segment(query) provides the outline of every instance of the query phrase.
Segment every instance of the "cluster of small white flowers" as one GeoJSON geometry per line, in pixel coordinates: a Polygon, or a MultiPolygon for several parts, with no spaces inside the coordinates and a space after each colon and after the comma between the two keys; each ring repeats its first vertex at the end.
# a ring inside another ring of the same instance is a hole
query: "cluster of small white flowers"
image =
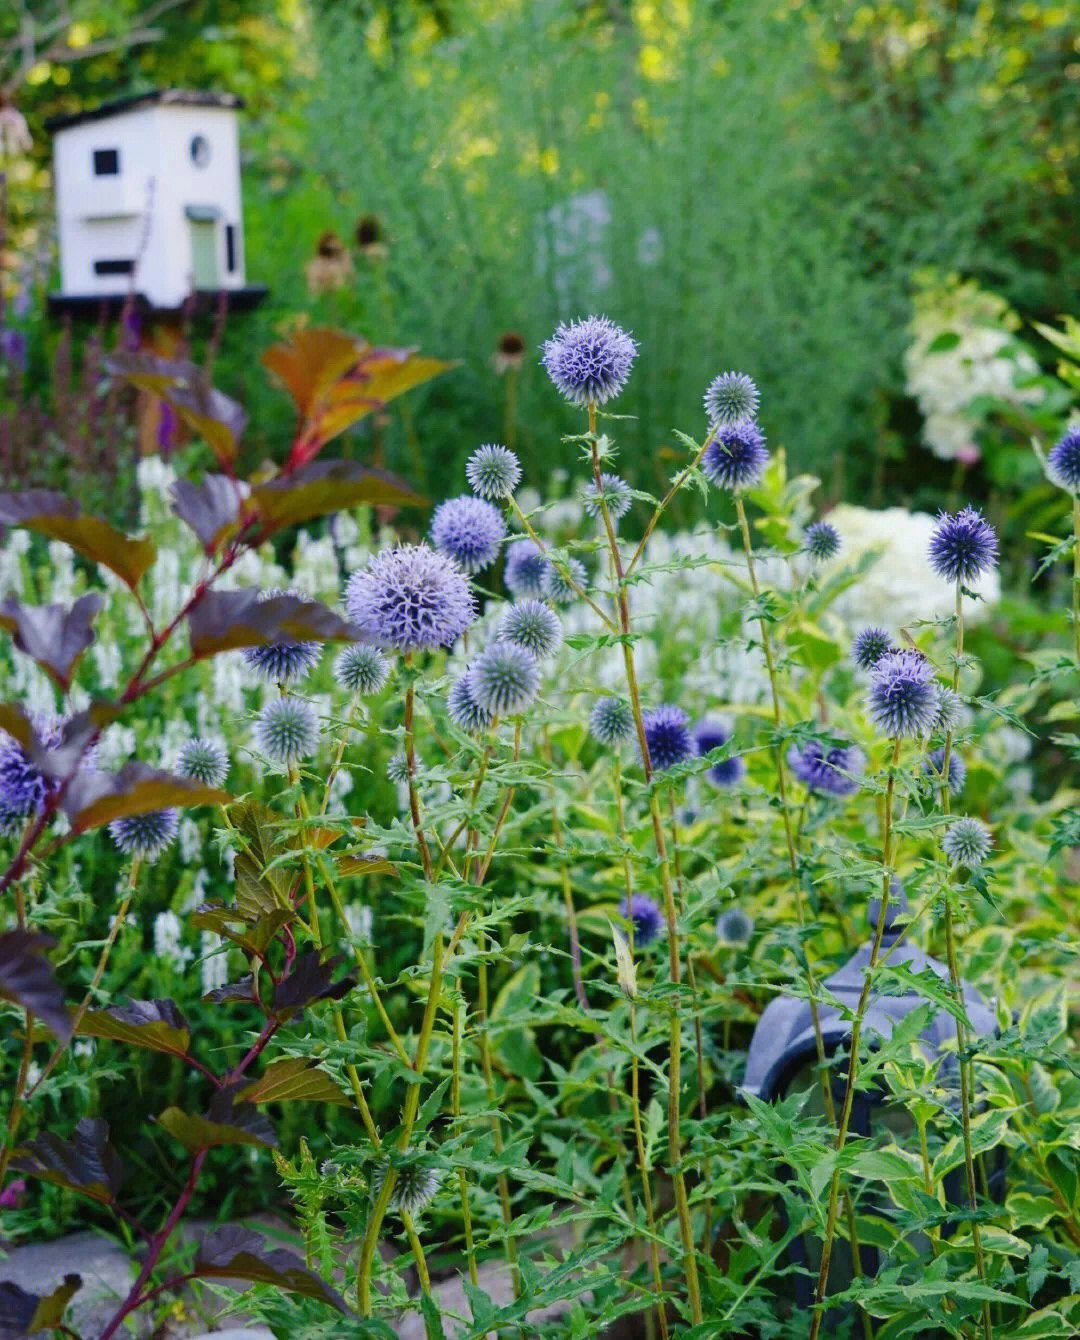
{"type": "Polygon", "coordinates": [[[202,835],[199,825],[185,813],[181,818],[178,828],[178,843],[182,860],[186,865],[190,865],[201,859],[203,848],[202,835]]]}
{"type": "Polygon", "coordinates": [[[293,569],[289,584],[291,588],[315,598],[336,598],[340,592],[341,580],[337,554],[332,537],[328,535],[315,539],[305,530],[298,537],[293,556],[293,569]]]}
{"type": "Polygon", "coordinates": [[[223,986],[228,980],[228,954],[222,950],[225,943],[221,937],[211,931],[202,931],[200,945],[200,962],[202,989],[204,996],[223,986]]]}
{"type": "Polygon", "coordinates": [[[358,903],[354,903],[346,906],[344,910],[349,932],[351,936],[362,943],[372,943],[373,913],[371,907],[358,903]]]}
{"type": "Polygon", "coordinates": [[[976,439],[983,418],[973,406],[977,399],[987,397],[1015,404],[1038,404],[1043,394],[1039,387],[1017,384],[1039,373],[1035,360],[1014,333],[1020,322],[1002,298],[980,289],[974,281],[961,282],[955,279],[928,283],[914,301],[914,317],[910,327],[912,343],[905,354],[904,363],[908,392],[918,401],[924,420],[924,440],[932,452],[943,459],[958,459],[974,464],[980,455],[976,439]]]}
{"type": "Polygon", "coordinates": [[[174,911],[166,910],[157,914],[154,920],[153,929],[154,952],[159,959],[169,964],[178,971],[183,971],[193,956],[193,951],[183,943],[183,925],[174,911]]]}

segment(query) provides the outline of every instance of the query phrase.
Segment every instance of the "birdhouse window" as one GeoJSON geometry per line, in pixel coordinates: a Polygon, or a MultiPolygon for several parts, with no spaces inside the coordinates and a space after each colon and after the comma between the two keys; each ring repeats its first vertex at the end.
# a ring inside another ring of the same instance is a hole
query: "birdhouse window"
{"type": "Polygon", "coordinates": [[[129,275],[134,274],[134,261],[130,259],[102,259],[94,262],[94,273],[98,276],[129,275]]]}
{"type": "Polygon", "coordinates": [[[211,155],[210,143],[204,135],[198,134],[192,138],[190,146],[190,154],[193,164],[200,169],[209,165],[211,155]]]}
{"type": "Polygon", "coordinates": [[[95,176],[119,175],[119,150],[115,148],[104,148],[93,150],[93,168],[95,176]]]}
{"type": "Polygon", "coordinates": [[[226,271],[230,273],[235,272],[237,259],[236,252],[236,232],[235,225],[229,223],[225,228],[226,271]]]}

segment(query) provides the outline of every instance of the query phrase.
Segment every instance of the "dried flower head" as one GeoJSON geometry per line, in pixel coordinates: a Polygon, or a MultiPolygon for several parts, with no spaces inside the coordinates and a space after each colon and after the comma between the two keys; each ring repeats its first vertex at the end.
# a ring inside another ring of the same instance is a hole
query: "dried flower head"
{"type": "Polygon", "coordinates": [[[741,421],[721,426],[706,446],[701,461],[701,470],[714,484],[731,492],[738,492],[759,482],[763,475],[769,458],[764,436],[756,423],[751,420],[741,421]]]}
{"type": "MultiPolygon", "coordinates": [[[[715,749],[722,748],[730,742],[733,732],[730,723],[720,718],[709,718],[696,724],[693,729],[693,738],[698,756],[705,757],[715,749]]],[[[736,756],[719,761],[709,768],[707,775],[716,785],[726,787],[736,785],[745,776],[745,764],[743,759],[736,756]]]]}
{"type": "Polygon", "coordinates": [[[116,845],[123,853],[144,861],[155,861],[171,844],[177,836],[179,820],[178,810],[172,808],[121,817],[110,822],[108,826],[109,832],[116,845]]]}
{"type": "Polygon", "coordinates": [[[473,695],[470,685],[470,673],[468,670],[456,680],[449,693],[447,703],[449,716],[458,727],[471,734],[480,735],[492,727],[496,714],[480,706],[473,695]]]}
{"type": "MultiPolygon", "coordinates": [[[[242,655],[245,663],[261,677],[269,682],[284,685],[296,682],[309,674],[321,657],[322,647],[319,642],[286,640],[282,638],[266,645],[243,648],[242,655]]],[[[303,598],[298,591],[275,589],[260,591],[259,600],[263,601],[285,595],[303,598]]]]}
{"type": "Polygon", "coordinates": [[[717,940],[722,944],[733,947],[745,947],[751,942],[754,929],[754,919],[738,907],[730,907],[719,915],[716,925],[717,940]]]}
{"type": "Polygon", "coordinates": [[[267,757],[281,764],[290,765],[312,754],[317,746],[318,728],[315,710],[307,703],[294,697],[284,697],[273,701],[263,708],[255,722],[255,736],[258,747],[267,757]]]}
{"type": "Polygon", "coordinates": [[[858,790],[860,778],[865,766],[865,758],[861,750],[852,745],[827,747],[820,740],[812,740],[801,746],[792,744],[786,756],[793,775],[811,791],[820,794],[830,794],[840,797],[852,794],[858,790]]]}
{"type": "Polygon", "coordinates": [[[505,446],[494,444],[483,444],[473,453],[466,465],[466,477],[474,492],[482,498],[493,500],[505,500],[512,496],[521,478],[521,468],[517,456],[505,446]]]}
{"type": "Polygon", "coordinates": [[[527,599],[511,606],[502,616],[496,628],[496,638],[523,647],[537,657],[542,659],[552,655],[559,649],[562,641],[562,624],[557,614],[542,600],[527,599]]]}
{"type": "Polygon", "coordinates": [[[481,571],[495,561],[506,532],[506,524],[502,514],[489,502],[469,494],[443,501],[434,511],[430,533],[431,540],[436,549],[453,558],[464,571],[471,574],[481,571]]]}
{"type": "Polygon", "coordinates": [[[360,217],[356,223],[354,236],[358,247],[366,256],[373,259],[385,256],[388,250],[382,225],[377,216],[369,214],[360,217]]]}
{"type": "Polygon", "coordinates": [[[623,700],[613,697],[605,697],[596,702],[590,714],[589,727],[591,734],[601,743],[608,746],[614,745],[629,737],[634,729],[634,718],[629,704],[623,700]]]}
{"type": "MultiPolygon", "coordinates": [[[[962,791],[966,778],[966,762],[954,749],[949,751],[948,787],[950,794],[957,795],[962,791]]],[[[923,762],[923,772],[926,777],[931,779],[934,787],[939,787],[943,778],[943,771],[945,759],[945,749],[943,747],[931,751],[923,762]]]]}
{"type": "Polygon", "coordinates": [[[544,577],[543,594],[546,599],[558,605],[568,605],[578,598],[574,586],[583,591],[588,587],[588,572],[583,562],[576,558],[570,557],[565,560],[566,576],[557,568],[554,561],[550,561],[544,577]]]}
{"type": "Polygon", "coordinates": [[[942,846],[946,856],[953,865],[965,866],[973,870],[981,865],[989,853],[993,844],[990,832],[985,825],[975,818],[963,817],[955,821],[947,830],[942,840],[942,846]]]}
{"type": "Polygon", "coordinates": [[[1048,459],[1050,476],[1059,486],[1073,493],[1080,492],[1080,427],[1074,427],[1064,434],[1049,452],[1048,459]]]}
{"type": "Polygon", "coordinates": [[[939,513],[937,526],[931,537],[929,549],[930,565],[938,575],[949,581],[969,585],[973,583],[986,571],[996,566],[998,555],[998,540],[993,528],[975,508],[966,507],[956,514],[939,513]]]}
{"type": "Polygon", "coordinates": [[[630,488],[620,477],[612,473],[601,473],[599,488],[594,480],[589,481],[582,490],[582,503],[587,516],[596,517],[601,514],[601,505],[605,506],[612,521],[617,521],[623,517],[630,508],[633,500],[630,488]]]}
{"type": "Polygon", "coordinates": [[[341,651],[335,661],[334,673],[337,683],[351,694],[362,697],[374,696],[383,688],[389,675],[390,663],[376,648],[363,644],[349,644],[341,651]]]}
{"type": "MultiPolygon", "coordinates": [[[[390,1206],[415,1216],[435,1197],[440,1185],[439,1172],[419,1158],[415,1157],[394,1166],[396,1176],[390,1198],[390,1206]]],[[[390,1159],[384,1155],[376,1163],[372,1173],[371,1186],[373,1197],[377,1199],[382,1192],[390,1166],[390,1159]]]]}
{"type": "Polygon", "coordinates": [[[873,667],[867,702],[868,714],[877,726],[890,738],[913,738],[925,735],[932,729],[938,702],[938,685],[934,682],[932,665],[919,653],[912,650],[887,652],[873,667]]]}
{"type": "Polygon", "coordinates": [[[841,545],[840,537],[835,527],[826,521],[818,521],[807,527],[803,537],[805,550],[813,559],[821,561],[831,559],[839,552],[841,545]]]}
{"type": "Polygon", "coordinates": [[[583,320],[559,326],[554,336],[545,343],[542,362],[556,388],[569,402],[583,406],[591,403],[602,405],[619,393],[627,381],[637,350],[637,345],[630,335],[605,317],[589,316],[583,320]]]}
{"type": "Polygon", "coordinates": [[[851,655],[856,666],[863,670],[871,670],[884,655],[898,650],[889,634],[882,628],[873,626],[862,629],[853,640],[851,655]]]}
{"type": "Polygon", "coordinates": [[[756,416],[759,405],[759,390],[754,381],[747,375],[732,371],[719,374],[709,385],[704,396],[704,405],[708,422],[711,427],[736,423],[756,416]]]}
{"type": "Polygon", "coordinates": [[[344,604],[349,617],[365,630],[377,645],[407,652],[449,647],[473,622],[477,608],[466,577],[454,561],[424,544],[396,546],[382,551],[348,579],[344,604]]]}
{"type": "Polygon", "coordinates": [[[662,912],[656,901],[647,894],[635,893],[629,901],[624,898],[619,908],[620,914],[633,925],[633,941],[635,948],[648,946],[663,936],[666,928],[662,912]]]}
{"type": "Polygon", "coordinates": [[[534,700],[539,690],[541,676],[539,662],[531,652],[512,643],[494,642],[483,650],[473,664],[469,672],[469,688],[479,706],[497,716],[512,716],[523,712],[534,700]]]}
{"type": "Polygon", "coordinates": [[[229,759],[223,744],[218,740],[206,737],[192,737],[182,746],[177,759],[177,773],[209,787],[219,787],[225,779],[229,770],[229,759]]]}
{"type": "Polygon", "coordinates": [[[665,770],[689,758],[694,752],[693,741],[690,734],[687,715],[681,708],[673,705],[663,705],[643,715],[644,731],[651,764],[654,770],[665,770]]]}
{"type": "Polygon", "coordinates": [[[504,572],[504,582],[514,596],[520,598],[528,597],[539,598],[543,596],[551,564],[532,540],[523,539],[514,542],[507,548],[504,572]]]}
{"type": "Polygon", "coordinates": [[[526,348],[526,344],[522,335],[515,331],[507,331],[500,338],[492,360],[494,368],[497,374],[501,375],[510,370],[517,370],[522,366],[526,348]]]}

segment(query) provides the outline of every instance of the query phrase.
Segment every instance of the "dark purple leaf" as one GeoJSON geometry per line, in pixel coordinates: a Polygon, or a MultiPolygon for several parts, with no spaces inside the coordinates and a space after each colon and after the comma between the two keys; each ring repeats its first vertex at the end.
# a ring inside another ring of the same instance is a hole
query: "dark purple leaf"
{"type": "Polygon", "coordinates": [[[71,1021],[65,1005],[63,991],[42,951],[53,942],[34,932],[17,929],[0,934],[0,998],[14,1003],[31,1012],[59,1037],[65,1039],[71,1035],[71,1021]]]}
{"type": "Polygon", "coordinates": [[[106,365],[109,372],[127,379],[140,389],[157,396],[173,408],[190,428],[207,442],[219,460],[227,466],[235,456],[238,442],[247,422],[247,416],[240,405],[210,385],[203,370],[191,362],[165,359],[146,353],[122,353],[111,356],[106,365]]]}
{"type": "Polygon", "coordinates": [[[245,950],[247,954],[262,953],[282,927],[296,920],[295,912],[281,906],[262,916],[253,916],[244,909],[237,907],[207,904],[197,908],[190,920],[193,927],[211,931],[230,940],[245,950]],[[237,923],[249,929],[243,930],[234,929],[237,923]]]}
{"type": "Polygon", "coordinates": [[[324,1302],[344,1313],[348,1310],[344,1298],[303,1264],[302,1259],[285,1249],[269,1249],[260,1235],[240,1226],[226,1226],[208,1234],[201,1242],[194,1262],[194,1274],[199,1277],[267,1284],[324,1302]]]}
{"type": "Polygon", "coordinates": [[[138,762],[130,762],[117,773],[83,772],[74,779],[63,799],[62,806],[76,832],[84,832],[121,817],[146,813],[172,807],[189,807],[225,804],[231,799],[228,792],[206,786],[138,762]]]}
{"type": "Polygon", "coordinates": [[[106,1121],[95,1118],[82,1118],[76,1125],[73,1138],[67,1141],[50,1132],[45,1132],[28,1146],[15,1152],[10,1165],[14,1170],[27,1173],[105,1203],[113,1201],[119,1189],[122,1173],[120,1160],[108,1142],[109,1129],[106,1121]]]}
{"type": "Polygon", "coordinates": [[[95,640],[91,624],[105,602],[99,593],[88,593],[69,606],[58,603],[42,606],[25,606],[10,595],[0,605],[0,625],[11,633],[15,646],[30,656],[47,672],[63,693],[67,692],[76,666],[89,645],[95,640]]]}
{"type": "Polygon", "coordinates": [[[206,1115],[192,1116],[175,1107],[170,1107],[157,1118],[158,1122],[192,1153],[200,1149],[233,1145],[258,1145],[270,1148],[276,1147],[278,1142],[268,1119],[251,1106],[235,1106],[234,1099],[236,1086],[215,1092],[206,1115]]]}
{"type": "Polygon", "coordinates": [[[364,641],[365,636],[358,627],[348,622],[317,601],[293,595],[278,595],[264,598],[258,589],[210,592],[190,611],[188,622],[192,655],[201,658],[239,648],[270,645],[280,642],[319,641],[364,641]]]}
{"type": "Polygon", "coordinates": [[[83,514],[75,501],[59,493],[42,490],[27,490],[23,492],[0,494],[0,525],[23,527],[65,543],[92,561],[108,568],[133,589],[156,559],[156,549],[152,539],[128,536],[99,518],[83,514]]]}
{"type": "Polygon", "coordinates": [[[322,962],[319,951],[308,951],[295,960],[290,975],[277,985],[274,995],[274,1013],[280,1016],[292,1014],[319,1000],[326,999],[340,999],[356,986],[356,977],[351,975],[334,982],[333,975],[345,958],[345,954],[337,954],[322,962]]]}
{"type": "Polygon", "coordinates": [[[82,1286],[82,1279],[77,1273],[66,1274],[62,1285],[48,1295],[31,1294],[12,1281],[0,1282],[0,1340],[21,1340],[26,1337],[53,1330],[60,1324],[71,1298],[82,1286]]]}
{"type": "Polygon", "coordinates": [[[29,753],[32,762],[47,777],[55,779],[65,778],[74,773],[91,739],[121,714],[121,708],[117,704],[99,701],[64,722],[57,745],[47,749],[35,738],[29,753]]]}
{"type": "Polygon", "coordinates": [[[253,978],[250,973],[233,983],[226,984],[207,993],[203,998],[207,1003],[256,1003],[253,978]]]}
{"type": "Polygon", "coordinates": [[[198,486],[185,480],[175,481],[170,490],[173,511],[192,529],[201,542],[207,555],[213,553],[234,527],[240,513],[241,501],[248,491],[248,485],[224,475],[207,475],[198,486]]]}
{"type": "Polygon", "coordinates": [[[327,460],[310,463],[292,473],[253,486],[248,503],[261,522],[264,534],[271,534],[289,525],[300,523],[358,505],[425,506],[427,501],[401,480],[389,473],[344,460],[327,460]]]}
{"type": "Polygon", "coordinates": [[[147,1049],[180,1056],[186,1055],[190,1041],[190,1026],[171,999],[135,1000],[127,1004],[86,1012],[77,1030],[80,1035],[119,1041],[147,1049]]]}

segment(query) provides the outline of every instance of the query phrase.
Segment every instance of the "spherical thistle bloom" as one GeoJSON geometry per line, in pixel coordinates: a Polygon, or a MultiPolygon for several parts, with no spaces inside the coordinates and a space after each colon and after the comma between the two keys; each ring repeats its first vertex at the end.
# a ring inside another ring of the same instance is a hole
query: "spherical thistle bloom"
{"type": "Polygon", "coordinates": [[[481,708],[498,716],[512,716],[520,714],[532,703],[538,693],[541,679],[540,665],[535,655],[523,647],[507,642],[493,642],[479,654],[469,672],[469,688],[474,698],[481,708]]]}
{"type": "Polygon", "coordinates": [[[540,659],[553,655],[562,643],[562,623],[558,616],[547,604],[540,600],[527,599],[511,606],[500,619],[496,631],[497,640],[511,643],[524,648],[540,659]]]}
{"type": "MultiPolygon", "coordinates": [[[[243,648],[242,655],[245,663],[260,676],[271,683],[282,684],[294,683],[307,675],[319,661],[323,648],[319,642],[282,640],[265,645],[243,648]]],[[[299,592],[277,589],[268,589],[259,594],[260,601],[286,595],[299,597],[299,592]]]]}
{"type": "Polygon", "coordinates": [[[866,708],[871,719],[889,738],[913,738],[925,735],[932,729],[938,701],[938,688],[933,678],[933,667],[920,653],[910,650],[888,652],[873,667],[866,708]]]}
{"type": "Polygon", "coordinates": [[[318,736],[317,718],[314,709],[307,703],[292,696],[271,701],[260,713],[255,724],[255,736],[258,747],[267,757],[278,763],[290,765],[312,754],[316,748],[318,736]]]}
{"type": "MultiPolygon", "coordinates": [[[[966,762],[955,750],[950,750],[948,776],[948,787],[950,794],[957,795],[962,791],[966,778],[966,762]]],[[[943,770],[946,750],[942,747],[931,751],[923,762],[923,774],[932,781],[934,790],[938,788],[943,778],[943,770]]]]}
{"type": "Polygon", "coordinates": [[[444,501],[436,509],[433,516],[430,535],[435,548],[453,558],[466,573],[474,574],[489,566],[497,557],[501,543],[506,533],[506,523],[501,513],[489,502],[477,497],[464,495],[444,501]]]}
{"type": "Polygon", "coordinates": [[[843,797],[856,793],[865,765],[865,757],[860,749],[852,745],[827,747],[821,741],[812,740],[803,745],[792,745],[786,755],[792,774],[812,792],[843,797]]]}
{"type": "Polygon", "coordinates": [[[1049,472],[1053,481],[1063,488],[1075,493],[1080,492],[1080,427],[1074,427],[1063,436],[1050,451],[1048,456],[1049,472]]]}
{"type": "Polygon", "coordinates": [[[738,907],[730,907],[719,915],[716,925],[717,940],[722,944],[733,947],[746,947],[752,938],[754,929],[754,919],[738,907]]]}
{"type": "Polygon", "coordinates": [[[629,510],[633,501],[630,488],[620,477],[612,473],[601,473],[599,488],[595,480],[589,481],[582,490],[582,503],[587,516],[596,517],[601,514],[601,504],[605,505],[611,521],[619,521],[629,510]]]}
{"type": "Polygon", "coordinates": [[[839,534],[833,525],[826,521],[818,521],[807,527],[803,536],[805,550],[813,559],[821,561],[831,559],[839,552],[841,545],[839,534]]]}
{"type": "Polygon", "coordinates": [[[577,597],[576,587],[583,592],[587,587],[588,572],[583,562],[576,558],[570,557],[564,560],[566,575],[550,560],[545,572],[542,595],[548,600],[560,606],[571,604],[577,597]]]}
{"type": "Polygon", "coordinates": [[[858,668],[869,672],[886,653],[898,650],[888,633],[880,627],[872,626],[861,630],[854,639],[851,651],[852,659],[858,668]]]}
{"type": "Polygon", "coordinates": [[[408,652],[449,647],[469,627],[475,618],[476,604],[465,575],[455,561],[424,544],[396,546],[382,551],[349,578],[345,594],[346,613],[380,646],[408,652]]]}
{"type": "Polygon", "coordinates": [[[956,514],[939,513],[937,525],[931,537],[929,548],[929,558],[931,566],[937,574],[948,581],[971,585],[985,572],[996,566],[998,555],[998,540],[993,528],[975,508],[966,507],[956,514]]]}
{"type": "Polygon", "coordinates": [[[986,826],[975,818],[965,817],[959,819],[948,828],[942,840],[942,847],[949,861],[954,865],[967,867],[973,869],[981,865],[991,850],[992,844],[992,837],[986,826]]]}
{"type": "Polygon", "coordinates": [[[706,446],[701,461],[701,468],[706,477],[718,486],[732,492],[738,492],[760,481],[769,459],[764,436],[756,423],[750,419],[721,426],[706,446]]]}
{"type": "Polygon", "coordinates": [[[959,693],[943,685],[938,685],[938,700],[932,729],[936,732],[944,733],[954,728],[960,720],[963,707],[963,701],[959,693]]]}
{"type": "Polygon", "coordinates": [[[448,712],[452,721],[461,729],[471,734],[480,735],[492,727],[496,714],[480,706],[473,695],[470,685],[470,672],[466,671],[456,681],[450,690],[447,701],[448,712]]]}
{"type": "Polygon", "coordinates": [[[665,770],[689,758],[694,753],[694,745],[689,728],[687,714],[679,707],[672,705],[663,705],[643,715],[644,732],[651,764],[654,770],[665,770]]]}
{"type": "Polygon", "coordinates": [[[617,744],[630,736],[634,729],[634,719],[630,705],[624,700],[613,697],[605,697],[597,701],[591,711],[589,721],[589,732],[601,743],[609,747],[617,744]]]}
{"type": "MultiPolygon", "coordinates": [[[[412,1161],[395,1167],[396,1175],[389,1203],[395,1209],[414,1215],[420,1212],[435,1196],[440,1186],[440,1175],[436,1170],[419,1161],[412,1161]]],[[[371,1186],[372,1195],[376,1199],[380,1196],[390,1168],[389,1157],[383,1156],[376,1163],[372,1173],[371,1186]]]]}
{"type": "MultiPolygon", "coordinates": [[[[698,755],[704,757],[713,750],[727,745],[731,739],[733,731],[729,723],[719,718],[710,718],[697,723],[693,729],[693,738],[698,755]]],[[[745,763],[741,757],[731,757],[715,764],[709,768],[707,775],[717,786],[727,787],[737,784],[745,774],[745,763]]]]}
{"type": "Polygon", "coordinates": [[[168,848],[177,836],[179,815],[175,807],[118,818],[109,823],[108,830],[116,845],[123,853],[144,861],[154,861],[168,848]]]}
{"type": "MultiPolygon", "coordinates": [[[[51,785],[16,739],[0,730],[0,833],[13,836],[20,830],[25,820],[40,815],[51,785]]],[[[46,749],[55,749],[61,744],[64,722],[61,718],[34,714],[33,723],[38,739],[46,749]]],[[[92,760],[83,758],[84,767],[92,760]]]]}
{"type": "Polygon", "coordinates": [[[512,496],[521,478],[521,468],[517,457],[513,451],[499,444],[483,444],[469,458],[465,470],[467,480],[474,492],[482,498],[492,500],[506,500],[512,496]]]}
{"type": "Polygon", "coordinates": [[[225,779],[229,770],[229,760],[226,750],[220,741],[207,737],[192,737],[182,746],[177,759],[177,772],[182,776],[209,787],[219,787],[225,779]]]}
{"type": "Polygon", "coordinates": [[[514,542],[507,548],[503,582],[516,598],[530,597],[539,598],[543,596],[551,563],[532,540],[523,539],[514,542]]]}
{"type": "Polygon", "coordinates": [[[386,777],[395,784],[408,781],[410,773],[408,759],[406,753],[402,751],[395,754],[388,760],[386,767],[386,777]]]}
{"type": "Polygon", "coordinates": [[[334,673],[337,683],[351,694],[362,697],[374,696],[383,688],[389,675],[390,663],[375,647],[363,644],[350,644],[341,651],[335,661],[334,673]]]}
{"type": "Polygon", "coordinates": [[[560,324],[553,337],[544,343],[542,362],[557,390],[571,403],[583,406],[593,403],[602,405],[619,393],[627,381],[637,350],[637,344],[629,334],[605,317],[591,316],[568,325],[560,324]]]}
{"type": "Polygon", "coordinates": [[[647,894],[635,893],[630,900],[624,899],[619,908],[620,915],[633,924],[633,939],[635,947],[644,947],[658,940],[665,932],[665,921],[660,908],[654,899],[647,894]]]}
{"type": "Polygon", "coordinates": [[[720,374],[710,383],[704,395],[704,406],[710,426],[731,424],[755,417],[759,406],[759,390],[754,381],[747,375],[732,371],[720,374]]]}

